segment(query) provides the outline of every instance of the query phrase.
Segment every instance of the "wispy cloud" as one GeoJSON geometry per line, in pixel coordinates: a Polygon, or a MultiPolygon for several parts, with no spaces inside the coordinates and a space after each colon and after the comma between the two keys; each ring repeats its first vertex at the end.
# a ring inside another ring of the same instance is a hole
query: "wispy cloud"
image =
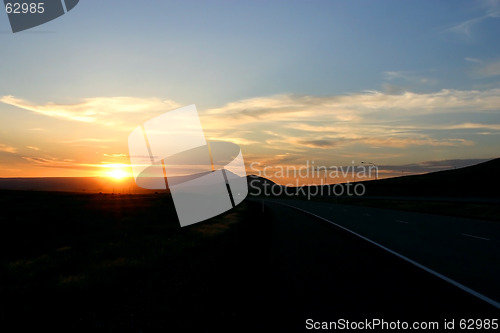
{"type": "Polygon", "coordinates": [[[500,124],[491,124],[471,123],[463,123],[461,124],[445,126],[441,126],[440,129],[488,129],[498,131],[500,131],[500,124]]]}
{"type": "Polygon", "coordinates": [[[115,166],[127,167],[127,164],[114,164],[107,162],[93,163],[79,162],[75,160],[71,159],[60,159],[52,157],[42,157],[24,156],[23,159],[38,167],[50,168],[63,169],[70,169],[88,171],[92,171],[97,173],[101,172],[107,168],[115,166]]]}
{"type": "Polygon", "coordinates": [[[384,74],[385,79],[390,81],[393,80],[402,80],[414,83],[424,84],[429,85],[433,85],[437,83],[437,80],[433,78],[424,77],[415,73],[411,71],[385,71],[384,74]]]}
{"type": "MultiPolygon", "coordinates": [[[[405,143],[437,145],[438,142],[419,137],[411,141],[414,132],[429,129],[438,129],[449,130],[463,128],[473,128],[496,129],[492,123],[487,126],[471,123],[459,125],[455,124],[433,125],[425,124],[413,125],[408,119],[421,115],[445,113],[465,113],[498,110],[500,105],[500,89],[481,91],[442,90],[434,93],[420,94],[409,92],[399,95],[394,95],[378,92],[367,92],[358,94],[322,97],[310,96],[281,95],[248,99],[230,103],[220,108],[208,110],[202,113],[202,119],[208,134],[213,133],[223,137],[229,134],[224,124],[230,120],[233,126],[261,132],[260,140],[251,134],[240,136],[254,141],[270,143],[270,137],[274,143],[278,137],[282,140],[295,137],[299,138],[310,147],[332,147],[339,144],[338,140],[343,139],[352,141],[356,140],[360,141],[378,137],[406,137],[405,143]],[[316,141],[336,139],[336,143],[316,141]],[[406,118],[406,122],[398,121],[406,118]]],[[[392,141],[392,146],[405,146],[397,141],[392,141]]],[[[453,144],[449,142],[445,145],[453,144]]]]}
{"type": "Polygon", "coordinates": [[[411,111],[413,115],[419,114],[457,112],[461,110],[497,110],[500,104],[500,89],[478,90],[460,90],[444,89],[437,92],[418,94],[420,93],[406,92],[400,95],[393,95],[375,91],[368,91],[363,93],[322,97],[314,96],[278,95],[267,97],[258,97],[229,103],[222,107],[209,110],[203,113],[207,118],[207,123],[212,118],[217,120],[221,117],[242,123],[249,123],[276,120],[287,121],[313,119],[321,119],[325,117],[329,120],[352,122],[360,121],[365,115],[374,111],[403,110],[411,111]]]}
{"type": "Polygon", "coordinates": [[[315,140],[297,140],[296,142],[301,145],[308,147],[315,148],[323,148],[321,149],[327,148],[331,148],[337,146],[338,143],[336,141],[332,140],[321,139],[317,139],[315,140]]]}
{"type": "Polygon", "coordinates": [[[4,144],[0,144],[0,151],[3,152],[11,153],[15,153],[17,152],[17,148],[4,144]]]}
{"type": "Polygon", "coordinates": [[[72,160],[61,160],[54,158],[38,157],[24,156],[23,159],[37,166],[43,167],[54,168],[75,169],[84,170],[95,169],[96,166],[92,164],[82,163],[78,163],[72,160]]]}
{"type": "Polygon", "coordinates": [[[86,99],[78,103],[72,104],[61,104],[50,102],[43,104],[36,104],[23,99],[8,95],[0,98],[1,102],[27,110],[50,117],[67,120],[91,123],[95,123],[108,126],[116,126],[122,124],[126,121],[133,119],[132,115],[136,115],[135,119],[141,119],[145,116],[160,112],[164,112],[181,106],[172,100],[163,100],[156,98],[113,97],[99,97],[86,99]]]}
{"type": "Polygon", "coordinates": [[[475,75],[479,77],[491,77],[500,75],[500,59],[497,60],[489,63],[485,64],[474,72],[475,75]]]}
{"type": "Polygon", "coordinates": [[[444,90],[428,93],[407,92],[397,95],[374,91],[370,91],[354,94],[330,96],[313,96],[279,95],[247,99],[229,103],[219,108],[202,111],[201,115],[207,134],[216,133],[218,138],[233,137],[225,124],[230,121],[233,128],[242,128],[249,130],[237,137],[251,140],[239,142],[252,152],[266,150],[274,152],[287,152],[304,156],[326,156],[334,151],[336,156],[346,156],[354,150],[366,157],[374,147],[380,152],[378,156],[415,147],[427,147],[439,149],[443,147],[470,147],[475,145],[474,140],[464,134],[476,134],[487,131],[500,132],[500,124],[491,123],[485,124],[473,121],[458,123],[445,123],[442,118],[437,122],[429,122],[429,115],[439,118],[438,114],[460,115],[460,119],[466,119],[474,114],[495,112],[500,109],[500,89],[481,90],[444,90]],[[479,130],[474,133],[465,130],[479,130]]]}
{"type": "Polygon", "coordinates": [[[412,173],[424,173],[457,168],[460,168],[477,164],[490,160],[488,159],[452,159],[450,160],[441,160],[427,161],[419,163],[408,164],[398,165],[380,165],[379,168],[381,170],[394,171],[400,171],[404,170],[405,174],[412,173]]]}
{"type": "Polygon", "coordinates": [[[458,138],[454,138],[438,139],[427,136],[422,136],[418,137],[399,137],[377,138],[368,138],[360,140],[363,144],[370,146],[377,147],[388,147],[405,148],[411,146],[436,146],[434,147],[443,146],[447,147],[458,146],[470,146],[474,145],[474,142],[464,139],[458,138]]]}
{"type": "Polygon", "coordinates": [[[58,143],[70,144],[89,143],[95,143],[108,142],[112,142],[116,141],[116,139],[102,138],[83,138],[79,139],[69,140],[58,141],[58,143]]]}
{"type": "Polygon", "coordinates": [[[459,23],[445,30],[454,33],[465,36],[471,36],[472,31],[473,27],[488,19],[493,18],[500,18],[500,1],[496,0],[490,1],[483,1],[484,10],[483,14],[469,19],[459,23]]]}
{"type": "Polygon", "coordinates": [[[489,17],[488,15],[483,15],[485,16],[476,17],[462,22],[454,26],[447,29],[447,31],[463,35],[470,36],[472,27],[477,24],[489,17]]]}
{"type": "Polygon", "coordinates": [[[104,153],[103,156],[108,157],[117,158],[128,157],[128,154],[120,153],[116,153],[110,154],[104,153]]]}
{"type": "Polygon", "coordinates": [[[385,148],[389,147],[394,148],[404,148],[412,146],[432,146],[436,147],[441,146],[447,147],[458,146],[471,146],[475,143],[467,139],[455,138],[437,139],[426,135],[413,136],[415,137],[405,136],[368,137],[348,138],[335,138],[337,139],[326,137],[321,139],[307,140],[292,139],[291,141],[296,144],[312,148],[329,149],[334,147],[356,145],[362,145],[369,148],[385,148]]]}
{"type": "Polygon", "coordinates": [[[469,62],[476,63],[480,63],[483,62],[479,59],[478,58],[466,57],[465,60],[469,62]]]}
{"type": "Polygon", "coordinates": [[[209,141],[217,141],[223,139],[224,141],[228,141],[239,145],[247,145],[258,144],[260,141],[255,140],[247,139],[243,137],[234,137],[224,136],[222,137],[218,137],[210,138],[209,141]]]}

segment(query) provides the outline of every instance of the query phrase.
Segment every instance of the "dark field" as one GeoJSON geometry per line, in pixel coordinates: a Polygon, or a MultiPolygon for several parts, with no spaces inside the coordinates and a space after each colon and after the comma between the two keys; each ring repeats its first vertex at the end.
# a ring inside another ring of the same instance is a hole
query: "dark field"
{"type": "Polygon", "coordinates": [[[0,216],[0,268],[0,331],[7,332],[48,329],[52,331],[77,332],[99,331],[114,332],[198,331],[203,332],[252,330],[257,324],[254,319],[266,320],[266,276],[271,233],[266,233],[266,220],[258,205],[246,202],[229,212],[213,219],[180,229],[170,196],[166,194],[126,195],[71,194],[67,193],[5,191],[0,193],[2,212],[0,216]],[[261,303],[258,309],[253,306],[255,302],[261,303]]]}
{"type": "Polygon", "coordinates": [[[262,209],[262,200],[249,198],[231,211],[209,220],[183,228],[179,226],[171,197],[167,194],[123,195],[25,191],[1,191],[0,196],[2,211],[0,218],[0,332],[12,332],[48,330],[52,332],[257,332],[264,331],[281,332],[304,331],[306,318],[329,320],[343,318],[361,320],[367,318],[435,320],[446,318],[489,318],[498,314],[498,310],[400,259],[348,233],[295,210],[269,203],[262,209]],[[423,305],[412,311],[415,304],[423,305]]]}

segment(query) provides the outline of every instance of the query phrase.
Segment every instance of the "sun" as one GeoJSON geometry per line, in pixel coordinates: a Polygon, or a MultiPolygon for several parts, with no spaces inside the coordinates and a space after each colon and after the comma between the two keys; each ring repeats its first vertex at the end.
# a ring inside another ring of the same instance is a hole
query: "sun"
{"type": "Polygon", "coordinates": [[[127,177],[129,177],[130,173],[129,172],[129,166],[124,164],[108,164],[103,166],[105,169],[102,175],[115,180],[121,180],[127,177]]]}
{"type": "Polygon", "coordinates": [[[113,169],[108,172],[108,176],[114,179],[119,180],[123,179],[123,178],[127,177],[127,173],[125,170],[121,169],[113,169]]]}

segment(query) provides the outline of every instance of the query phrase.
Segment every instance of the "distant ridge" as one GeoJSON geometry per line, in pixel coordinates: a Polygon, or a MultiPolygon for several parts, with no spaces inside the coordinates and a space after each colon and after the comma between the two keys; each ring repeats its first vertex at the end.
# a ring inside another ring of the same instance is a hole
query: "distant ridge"
{"type": "MultiPolygon", "coordinates": [[[[366,189],[365,196],[375,196],[434,197],[465,197],[469,198],[476,197],[491,197],[496,198],[500,197],[500,158],[496,158],[485,162],[470,166],[449,170],[437,171],[419,175],[412,175],[376,180],[357,182],[364,185],[366,189]]],[[[276,186],[281,187],[282,185],[277,184],[268,179],[261,177],[252,175],[247,177],[249,185],[249,193],[262,193],[263,187],[268,187],[267,193],[271,193],[270,188],[276,186]]],[[[332,190],[328,191],[324,189],[321,193],[336,193],[332,190]]],[[[274,193],[284,192],[276,188],[274,193]]],[[[332,187],[335,185],[320,185],[324,187],[332,187]]],[[[319,185],[309,185],[314,187],[319,185]]]]}
{"type": "Polygon", "coordinates": [[[438,171],[425,174],[404,176],[379,180],[375,180],[362,182],[366,187],[366,195],[401,196],[425,196],[434,197],[438,196],[461,197],[500,197],[500,158],[496,158],[479,164],[451,170],[438,171]]]}
{"type": "MultiPolygon", "coordinates": [[[[265,187],[271,188],[276,186],[281,187],[282,185],[277,184],[274,182],[266,178],[255,175],[248,175],[247,177],[248,189],[248,194],[251,195],[259,195],[262,193],[267,193],[270,191],[264,191],[265,187]]],[[[279,193],[279,190],[275,192],[279,193]]]]}

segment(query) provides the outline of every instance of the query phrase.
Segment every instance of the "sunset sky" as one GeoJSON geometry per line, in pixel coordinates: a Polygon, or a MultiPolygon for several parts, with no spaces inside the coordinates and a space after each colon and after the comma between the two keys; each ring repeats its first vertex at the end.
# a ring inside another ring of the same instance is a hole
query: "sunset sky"
{"type": "Polygon", "coordinates": [[[415,173],[470,164],[499,156],[500,128],[500,1],[152,1],[82,0],[72,11],[57,19],[33,29],[13,34],[5,12],[0,13],[0,177],[103,176],[129,164],[127,141],[129,133],[144,121],[178,107],[196,104],[207,139],[229,141],[240,144],[248,171],[251,162],[267,165],[305,165],[308,160],[324,166],[358,164],[365,160],[383,167],[386,176],[402,172],[415,173]]]}

